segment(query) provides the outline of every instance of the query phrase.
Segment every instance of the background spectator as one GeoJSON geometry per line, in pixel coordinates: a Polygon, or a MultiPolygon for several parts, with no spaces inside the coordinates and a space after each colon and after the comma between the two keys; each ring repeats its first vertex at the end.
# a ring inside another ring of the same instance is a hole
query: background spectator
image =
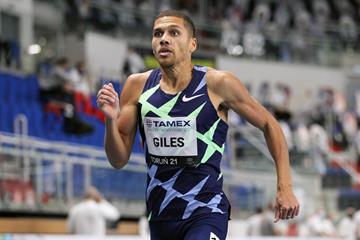
{"type": "Polygon", "coordinates": [[[119,211],[101,196],[97,189],[93,187],[89,187],[86,191],[85,195],[85,199],[81,202],[77,204],[70,209],[68,220],[68,232],[74,234],[82,234],[102,236],[106,234],[106,220],[114,221],[119,219],[120,215],[119,211]]]}

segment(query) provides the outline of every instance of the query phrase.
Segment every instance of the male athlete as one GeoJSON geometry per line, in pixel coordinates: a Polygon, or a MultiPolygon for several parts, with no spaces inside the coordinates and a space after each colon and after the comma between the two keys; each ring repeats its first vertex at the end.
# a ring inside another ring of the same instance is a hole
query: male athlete
{"type": "Polygon", "coordinates": [[[160,13],[155,20],[153,27],[152,50],[161,67],[144,73],[130,75],[125,84],[121,96],[120,101],[111,84],[104,85],[98,94],[97,103],[106,116],[105,150],[113,168],[123,168],[128,162],[138,123],[142,138],[145,143],[146,157],[148,168],[148,176],[146,197],[151,236],[152,240],[194,240],[225,239],[230,211],[229,203],[222,189],[223,180],[220,167],[228,127],[226,121],[229,108],[263,131],[270,151],[276,163],[277,179],[277,188],[275,221],[292,218],[299,213],[299,204],[293,193],[290,173],[288,151],[284,137],[278,123],[255,99],[251,97],[240,80],[230,73],[200,66],[192,66],[191,57],[197,46],[194,24],[189,17],[177,11],[165,11],[160,13]]]}

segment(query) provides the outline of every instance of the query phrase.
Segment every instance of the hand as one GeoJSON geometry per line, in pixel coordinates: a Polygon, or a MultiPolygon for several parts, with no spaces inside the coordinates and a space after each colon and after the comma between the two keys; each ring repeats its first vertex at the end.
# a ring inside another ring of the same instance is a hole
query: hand
{"type": "Polygon", "coordinates": [[[114,89],[112,83],[110,83],[103,85],[103,86],[99,91],[97,95],[97,104],[100,110],[104,113],[106,117],[110,119],[115,120],[117,119],[120,113],[119,102],[119,98],[117,93],[114,89]]]}
{"type": "Polygon", "coordinates": [[[297,199],[293,193],[291,189],[289,190],[278,190],[276,198],[275,209],[275,219],[274,221],[275,223],[279,221],[279,219],[283,219],[283,220],[287,219],[291,219],[298,215],[299,213],[300,207],[297,199]]]}

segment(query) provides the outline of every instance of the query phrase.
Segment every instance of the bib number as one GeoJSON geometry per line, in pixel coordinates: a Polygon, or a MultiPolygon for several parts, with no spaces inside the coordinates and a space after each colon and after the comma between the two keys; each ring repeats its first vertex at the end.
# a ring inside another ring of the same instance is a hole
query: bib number
{"type": "Polygon", "coordinates": [[[185,117],[175,117],[163,119],[164,118],[149,117],[145,117],[144,122],[144,126],[146,137],[146,141],[149,154],[149,158],[148,159],[151,163],[159,165],[193,166],[197,165],[197,154],[196,121],[197,120],[185,117]]]}

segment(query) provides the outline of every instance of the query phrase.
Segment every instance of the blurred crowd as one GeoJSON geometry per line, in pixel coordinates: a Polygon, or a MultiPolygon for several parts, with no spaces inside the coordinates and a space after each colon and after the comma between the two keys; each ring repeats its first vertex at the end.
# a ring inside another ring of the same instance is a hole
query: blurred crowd
{"type": "MultiPolygon", "coordinates": [[[[348,153],[348,159],[359,172],[360,169],[360,112],[357,110],[360,105],[360,98],[352,97],[353,101],[351,104],[345,95],[330,88],[322,88],[315,91],[309,90],[305,93],[306,100],[297,111],[291,110],[290,103],[292,100],[292,90],[289,85],[281,83],[272,84],[265,81],[256,89],[252,89],[250,85],[246,86],[255,98],[272,113],[279,122],[285,136],[289,150],[292,163],[296,166],[297,162],[309,161],[309,165],[314,166],[319,173],[324,174],[331,161],[331,153],[344,152],[348,153]]],[[[236,115],[230,114],[229,121],[231,125],[246,124],[243,120],[236,115]]]]}
{"type": "Polygon", "coordinates": [[[196,23],[208,23],[214,31],[199,27],[198,36],[210,39],[214,37],[220,41],[218,48],[230,54],[243,54],[256,57],[265,56],[272,59],[276,59],[287,62],[296,61],[319,62],[324,56],[323,51],[314,51],[319,48],[323,50],[350,49],[359,49],[359,31],[357,23],[360,18],[360,2],[355,0],[338,1],[334,0],[291,0],[272,1],[238,0],[215,1],[211,0],[200,1],[188,0],[179,0],[175,1],[163,0],[158,1],[152,0],[104,0],[100,1],[82,0],[68,0],[65,7],[68,30],[80,32],[90,26],[102,31],[115,32],[119,31],[124,33],[135,26],[149,28],[152,24],[153,17],[160,11],[168,9],[178,9],[186,11],[194,18],[196,23]]]}
{"type": "MultiPolygon", "coordinates": [[[[99,121],[104,122],[104,114],[95,106],[94,95],[97,86],[105,79],[98,79],[95,82],[87,71],[84,61],[80,61],[74,64],[66,57],[58,58],[45,58],[38,62],[37,73],[40,90],[40,99],[45,111],[55,112],[59,116],[63,116],[64,120],[64,124],[63,128],[66,133],[80,134],[88,134],[93,132],[93,126],[81,118],[81,114],[85,114],[97,118],[99,121]]],[[[141,72],[146,70],[145,64],[143,59],[137,51],[129,46],[125,59],[124,65],[121,70],[122,74],[119,78],[125,80],[131,74],[141,72]]]]}
{"type": "Polygon", "coordinates": [[[45,59],[38,64],[38,76],[40,91],[40,100],[44,107],[45,111],[52,111],[64,117],[64,131],[68,133],[79,134],[90,134],[94,129],[91,125],[80,118],[79,113],[83,112],[96,117],[101,121],[105,121],[103,115],[92,103],[91,98],[91,88],[93,85],[89,76],[86,71],[84,62],[79,62],[72,66],[67,58],[63,57],[56,59],[45,59]]]}
{"type": "Polygon", "coordinates": [[[360,239],[360,210],[357,211],[353,208],[348,208],[340,219],[335,220],[331,213],[327,212],[322,209],[318,209],[315,213],[304,219],[299,221],[281,221],[277,223],[274,223],[274,213],[271,204],[265,209],[257,208],[255,213],[246,220],[246,236],[283,236],[319,237],[350,239],[360,239]]]}
{"type": "Polygon", "coordinates": [[[285,61],[303,61],[312,62],[320,57],[314,47],[320,41],[323,48],[332,48],[331,43],[336,43],[338,48],[351,49],[359,49],[359,35],[357,23],[359,21],[360,5],[359,1],[333,1],[317,0],[313,1],[305,0],[300,0],[290,1],[286,0],[278,1],[242,1],[234,1],[224,9],[224,14],[220,14],[218,7],[214,9],[215,16],[223,22],[223,28],[221,46],[229,51],[229,47],[237,45],[242,42],[246,54],[254,56],[262,56],[265,51],[267,56],[285,61]]]}

